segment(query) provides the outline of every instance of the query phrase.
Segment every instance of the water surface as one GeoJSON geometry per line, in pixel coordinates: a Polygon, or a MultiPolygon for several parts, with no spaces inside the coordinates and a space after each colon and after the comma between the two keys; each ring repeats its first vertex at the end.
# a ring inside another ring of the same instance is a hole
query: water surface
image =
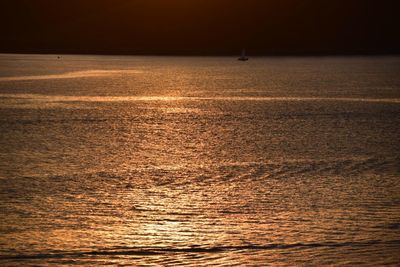
{"type": "Polygon", "coordinates": [[[134,264],[243,266],[276,265],[397,265],[400,261],[400,57],[301,57],[253,58],[245,63],[231,58],[71,56],[33,55],[0,55],[0,265],[130,265],[134,264]]]}

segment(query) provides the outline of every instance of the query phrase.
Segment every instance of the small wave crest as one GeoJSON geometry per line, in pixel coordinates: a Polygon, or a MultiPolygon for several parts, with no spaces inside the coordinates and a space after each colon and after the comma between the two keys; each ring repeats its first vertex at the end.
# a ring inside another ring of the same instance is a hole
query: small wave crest
{"type": "Polygon", "coordinates": [[[306,177],[335,176],[358,176],[362,174],[392,174],[397,173],[397,168],[398,158],[386,158],[368,157],[366,158],[347,158],[327,160],[293,160],[264,162],[244,163],[236,163],[220,165],[218,173],[223,173],[221,178],[223,181],[240,180],[254,180],[267,178],[276,179],[306,177]]]}
{"type": "Polygon", "coordinates": [[[25,260],[40,259],[63,258],[78,258],[90,256],[147,256],[167,254],[190,254],[213,253],[226,253],[250,251],[276,250],[295,249],[326,248],[353,247],[351,248],[367,247],[377,245],[400,246],[400,240],[391,240],[387,241],[377,240],[367,240],[369,241],[350,242],[334,243],[336,242],[316,243],[304,243],[282,244],[252,245],[226,246],[205,247],[199,246],[195,246],[179,248],[169,247],[123,247],[107,249],[102,249],[90,251],[80,251],[74,252],[70,251],[66,251],[50,253],[26,254],[12,255],[0,255],[0,260],[25,260]]]}
{"type": "Polygon", "coordinates": [[[40,80],[63,79],[84,78],[89,77],[93,77],[110,76],[115,75],[132,74],[141,73],[141,71],[135,70],[87,70],[83,71],[76,71],[57,74],[36,75],[18,76],[0,77],[0,82],[13,81],[25,81],[40,80]]]}

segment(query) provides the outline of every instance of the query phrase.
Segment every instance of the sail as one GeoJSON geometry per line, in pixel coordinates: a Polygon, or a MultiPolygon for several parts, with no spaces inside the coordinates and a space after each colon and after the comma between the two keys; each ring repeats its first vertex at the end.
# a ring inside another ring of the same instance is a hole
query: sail
{"type": "Polygon", "coordinates": [[[241,57],[239,58],[238,59],[238,60],[243,61],[247,61],[248,59],[246,56],[246,50],[244,49],[242,49],[241,57]]]}

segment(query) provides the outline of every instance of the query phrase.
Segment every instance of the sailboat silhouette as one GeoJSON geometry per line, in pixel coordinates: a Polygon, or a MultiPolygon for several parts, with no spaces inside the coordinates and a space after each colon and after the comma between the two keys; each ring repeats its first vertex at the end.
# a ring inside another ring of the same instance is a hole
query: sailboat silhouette
{"type": "Polygon", "coordinates": [[[248,59],[246,56],[246,50],[244,49],[242,49],[242,53],[240,57],[237,59],[240,61],[247,61],[248,59]]]}

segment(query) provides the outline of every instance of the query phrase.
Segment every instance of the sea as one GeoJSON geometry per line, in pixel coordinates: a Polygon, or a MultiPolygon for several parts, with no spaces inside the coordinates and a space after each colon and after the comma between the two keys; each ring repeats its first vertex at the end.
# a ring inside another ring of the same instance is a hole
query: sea
{"type": "Polygon", "coordinates": [[[0,266],[384,266],[400,266],[400,56],[271,57],[252,57],[245,63],[234,57],[124,56],[0,54],[0,266]]]}

